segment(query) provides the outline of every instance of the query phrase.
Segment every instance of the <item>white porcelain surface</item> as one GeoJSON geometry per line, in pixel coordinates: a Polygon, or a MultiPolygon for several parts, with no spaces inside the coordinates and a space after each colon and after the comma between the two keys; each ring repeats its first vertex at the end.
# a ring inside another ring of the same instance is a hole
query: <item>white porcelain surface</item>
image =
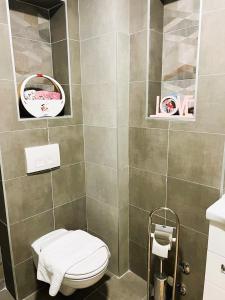
{"type": "Polygon", "coordinates": [[[225,226],[225,195],[223,195],[220,199],[207,209],[206,214],[206,216],[207,220],[219,223],[220,224],[224,224],[225,226]]]}

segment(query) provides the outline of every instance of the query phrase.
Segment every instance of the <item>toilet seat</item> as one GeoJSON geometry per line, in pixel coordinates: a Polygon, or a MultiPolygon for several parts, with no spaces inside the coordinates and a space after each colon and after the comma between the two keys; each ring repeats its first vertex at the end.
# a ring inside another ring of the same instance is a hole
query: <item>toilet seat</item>
{"type": "MultiPolygon", "coordinates": [[[[109,254],[107,248],[103,247],[95,252],[91,255],[80,262],[71,267],[66,273],[64,277],[65,280],[73,280],[71,281],[78,280],[76,281],[83,280],[87,280],[98,275],[107,268],[109,259],[109,254]]],[[[43,236],[34,242],[32,246],[33,256],[36,267],[38,263],[38,256],[43,248],[49,244],[53,241],[59,238],[68,232],[68,231],[64,229],[60,229],[51,232],[43,236]]]]}
{"type": "Polygon", "coordinates": [[[103,247],[84,260],[72,267],[66,272],[65,277],[66,278],[74,280],[78,280],[90,278],[95,276],[100,273],[106,268],[107,268],[108,262],[108,253],[107,249],[103,247]]]}

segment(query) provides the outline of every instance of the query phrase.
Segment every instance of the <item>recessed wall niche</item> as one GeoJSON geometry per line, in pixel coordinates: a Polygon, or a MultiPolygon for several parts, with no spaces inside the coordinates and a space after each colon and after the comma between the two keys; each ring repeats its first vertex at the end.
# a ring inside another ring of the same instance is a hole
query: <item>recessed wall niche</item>
{"type": "Polygon", "coordinates": [[[197,85],[198,59],[199,47],[201,0],[149,0],[149,22],[150,20],[148,35],[148,48],[149,66],[147,66],[148,79],[147,80],[147,106],[146,118],[165,118],[183,120],[195,120],[197,85]]]}
{"type": "Polygon", "coordinates": [[[66,1],[56,0],[9,0],[9,7],[11,30],[13,54],[14,58],[16,84],[18,93],[18,109],[20,119],[46,117],[60,117],[71,116],[70,83],[70,76],[67,25],[66,1]],[[22,85],[24,81],[29,78],[26,84],[22,85]],[[33,111],[37,111],[36,115],[33,111]]]}

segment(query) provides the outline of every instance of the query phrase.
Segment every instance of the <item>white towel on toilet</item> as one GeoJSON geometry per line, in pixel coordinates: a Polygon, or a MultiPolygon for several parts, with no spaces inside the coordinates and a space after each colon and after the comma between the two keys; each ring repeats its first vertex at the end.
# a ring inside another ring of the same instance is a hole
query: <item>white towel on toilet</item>
{"type": "Polygon", "coordinates": [[[50,284],[49,294],[54,297],[58,292],[61,286],[64,277],[67,271],[73,266],[77,264],[91,255],[104,246],[108,251],[110,257],[110,254],[107,246],[104,242],[82,230],[77,230],[75,231],[70,231],[44,247],[41,251],[39,257],[37,273],[37,279],[46,282],[50,284]]]}

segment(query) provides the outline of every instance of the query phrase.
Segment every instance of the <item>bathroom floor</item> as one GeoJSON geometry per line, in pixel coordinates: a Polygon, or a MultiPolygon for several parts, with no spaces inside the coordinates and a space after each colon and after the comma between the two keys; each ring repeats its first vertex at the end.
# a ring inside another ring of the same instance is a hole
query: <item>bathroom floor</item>
{"type": "MultiPolygon", "coordinates": [[[[76,291],[72,296],[68,297],[62,296],[60,293],[54,300],[81,300],[85,299],[90,300],[136,300],[146,300],[146,282],[142,279],[130,271],[120,278],[115,276],[110,273],[107,273],[100,282],[96,285],[87,289],[76,291]]],[[[49,296],[47,290],[43,290],[26,298],[25,300],[52,300],[53,298],[49,296]]],[[[6,299],[0,297],[3,300],[7,300],[10,298],[4,298],[6,299]]]]}

